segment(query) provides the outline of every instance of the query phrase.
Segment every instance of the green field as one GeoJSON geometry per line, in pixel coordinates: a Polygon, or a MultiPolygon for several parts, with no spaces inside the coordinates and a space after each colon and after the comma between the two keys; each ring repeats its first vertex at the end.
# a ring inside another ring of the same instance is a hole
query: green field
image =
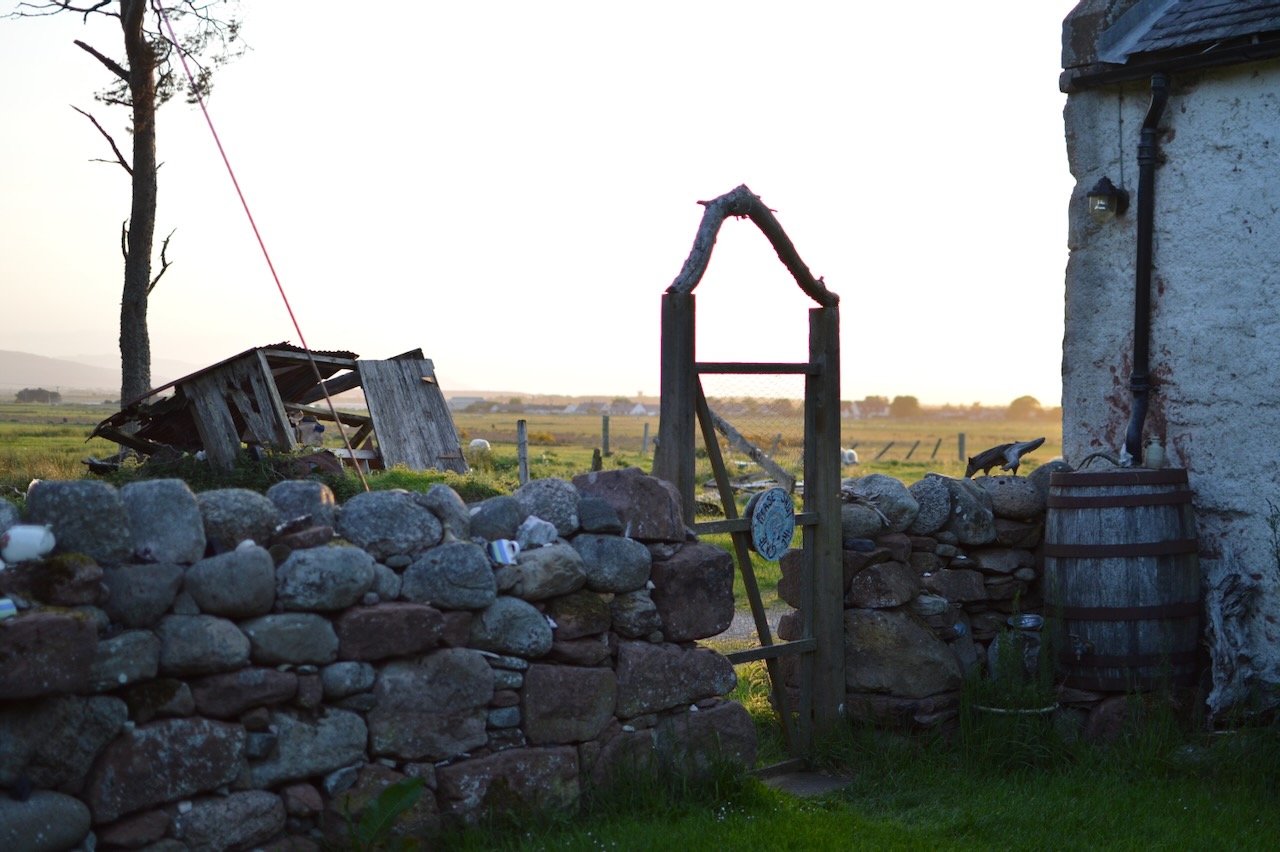
{"type": "MultiPolygon", "coordinates": [[[[960,435],[964,434],[968,456],[999,443],[1045,436],[1045,445],[1026,458],[1022,474],[1061,454],[1061,427],[1055,420],[947,419],[920,418],[905,420],[875,419],[842,421],[842,446],[856,448],[862,464],[843,468],[847,477],[883,472],[910,484],[931,471],[961,477],[966,466],[959,453],[960,435]]],[[[518,485],[517,420],[527,420],[529,474],[531,478],[570,477],[591,470],[594,451],[605,449],[603,417],[591,414],[539,415],[456,413],[453,421],[475,473],[492,480],[497,488],[512,489],[518,485]],[[471,453],[467,444],[477,437],[490,441],[489,452],[471,453]]],[[[107,440],[87,438],[95,425],[115,411],[111,406],[82,403],[39,405],[0,402],[0,494],[11,497],[23,491],[32,478],[65,479],[88,475],[84,459],[110,456],[118,449],[107,440]]],[[[798,412],[787,415],[761,414],[739,416],[730,421],[747,439],[769,451],[772,458],[795,474],[802,475],[802,426],[798,412]]],[[[658,419],[639,416],[610,416],[607,454],[601,459],[604,468],[653,467],[652,443],[645,444],[646,425],[650,439],[657,436],[658,419]]],[[[721,439],[721,449],[732,476],[745,482],[761,480],[764,472],[721,439]]],[[[704,447],[697,447],[698,480],[710,484],[712,476],[704,447]]],[[[337,429],[329,428],[327,445],[342,446],[337,429]]]]}

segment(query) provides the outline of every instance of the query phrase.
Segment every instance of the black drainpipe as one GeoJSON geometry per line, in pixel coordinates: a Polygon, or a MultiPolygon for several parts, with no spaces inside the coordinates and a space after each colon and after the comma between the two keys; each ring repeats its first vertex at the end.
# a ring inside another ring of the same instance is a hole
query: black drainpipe
{"type": "Polygon", "coordinates": [[[1166,106],[1168,95],[1168,76],[1158,71],[1151,78],[1151,102],[1142,126],[1137,153],[1139,176],[1137,204],[1137,239],[1133,365],[1130,382],[1133,400],[1130,420],[1126,434],[1125,449],[1135,466],[1142,462],[1142,433],[1148,407],[1150,389],[1149,355],[1152,254],[1154,211],[1154,182],[1157,148],[1157,126],[1166,106]]]}

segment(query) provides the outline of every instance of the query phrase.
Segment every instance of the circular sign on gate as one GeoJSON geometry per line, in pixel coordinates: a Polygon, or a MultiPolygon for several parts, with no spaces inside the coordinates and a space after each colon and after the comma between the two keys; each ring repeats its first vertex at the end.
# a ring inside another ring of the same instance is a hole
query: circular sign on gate
{"type": "Polygon", "coordinates": [[[767,560],[776,561],[790,548],[795,532],[795,518],[794,505],[790,494],[784,488],[771,488],[753,496],[749,501],[745,511],[750,524],[752,548],[767,560]]]}

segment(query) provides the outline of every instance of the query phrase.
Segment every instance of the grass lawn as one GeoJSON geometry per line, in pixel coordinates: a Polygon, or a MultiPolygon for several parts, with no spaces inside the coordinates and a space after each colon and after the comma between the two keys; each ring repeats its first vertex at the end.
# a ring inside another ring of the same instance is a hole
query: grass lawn
{"type": "Polygon", "coordinates": [[[828,764],[854,776],[850,786],[819,798],[803,799],[767,787],[753,777],[725,780],[697,789],[661,788],[621,804],[607,802],[592,815],[540,820],[515,830],[474,829],[451,838],[444,848],[548,850],[844,850],[993,850],[1016,849],[1097,850],[1274,850],[1280,826],[1280,734],[1273,730],[1254,732],[1252,743],[1229,745],[1178,744],[1165,729],[1106,748],[1049,742],[990,743],[991,733],[971,729],[959,742],[924,744],[863,731],[842,739],[828,764]]]}

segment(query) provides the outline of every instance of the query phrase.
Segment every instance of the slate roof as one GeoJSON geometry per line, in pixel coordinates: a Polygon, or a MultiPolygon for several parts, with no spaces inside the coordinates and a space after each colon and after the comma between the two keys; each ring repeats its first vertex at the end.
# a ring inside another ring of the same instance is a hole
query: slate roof
{"type": "Polygon", "coordinates": [[[1141,0],[1099,37],[1099,58],[1107,62],[1125,62],[1134,57],[1155,54],[1215,50],[1227,45],[1244,44],[1260,36],[1280,34],[1280,0],[1141,0]]]}
{"type": "Polygon", "coordinates": [[[1264,33],[1280,31],[1280,2],[1252,0],[1176,0],[1152,25],[1149,30],[1136,41],[1132,53],[1148,53],[1236,39],[1264,33]]]}

